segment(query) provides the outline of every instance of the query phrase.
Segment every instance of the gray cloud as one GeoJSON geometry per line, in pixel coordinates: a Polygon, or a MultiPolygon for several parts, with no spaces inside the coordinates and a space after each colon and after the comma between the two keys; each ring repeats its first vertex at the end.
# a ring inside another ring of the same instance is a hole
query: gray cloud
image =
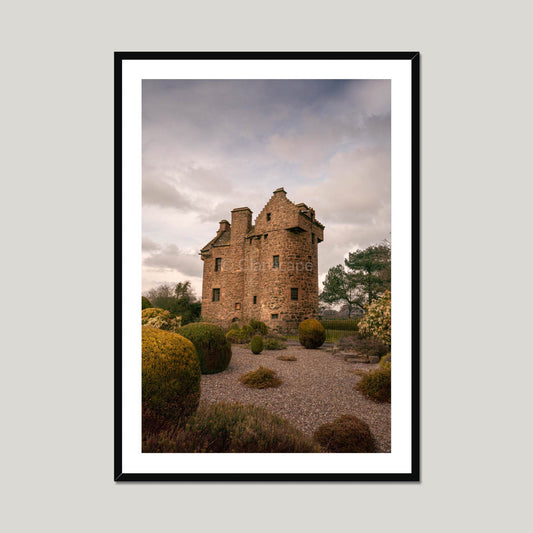
{"type": "Polygon", "coordinates": [[[321,277],[332,266],[341,262],[348,251],[390,238],[390,81],[382,80],[144,80],[143,88],[143,231],[148,243],[143,270],[143,288],[161,281],[172,282],[190,278],[198,288],[201,284],[202,263],[197,253],[215,234],[220,218],[230,218],[231,208],[247,205],[257,215],[277,187],[284,186],[290,199],[313,206],[319,219],[326,225],[325,239],[319,250],[319,264],[321,277]],[[170,243],[158,248],[150,248],[150,243],[170,243]]]}
{"type": "Polygon", "coordinates": [[[179,249],[176,245],[170,244],[156,251],[144,259],[143,264],[158,269],[179,272],[188,275],[198,277],[202,275],[202,263],[197,253],[193,254],[185,253],[179,249]]]}

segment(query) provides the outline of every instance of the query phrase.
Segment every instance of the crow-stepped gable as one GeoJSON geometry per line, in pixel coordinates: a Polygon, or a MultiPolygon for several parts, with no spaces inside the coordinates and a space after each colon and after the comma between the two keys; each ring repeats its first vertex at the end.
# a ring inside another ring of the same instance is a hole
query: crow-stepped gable
{"type": "Polygon", "coordinates": [[[261,320],[271,327],[281,331],[293,331],[303,319],[318,317],[318,243],[323,241],[324,227],[315,217],[315,211],[303,203],[295,204],[287,198],[285,190],[279,187],[252,224],[252,211],[247,207],[232,209],[230,222],[222,220],[216,235],[200,252],[203,262],[202,315],[205,320],[226,326],[235,321],[261,320]]]}

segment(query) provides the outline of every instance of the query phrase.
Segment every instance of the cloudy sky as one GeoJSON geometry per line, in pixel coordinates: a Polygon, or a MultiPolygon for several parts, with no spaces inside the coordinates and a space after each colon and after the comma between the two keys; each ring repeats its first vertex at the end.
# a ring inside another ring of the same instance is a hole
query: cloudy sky
{"type": "Polygon", "coordinates": [[[319,246],[319,274],[321,282],[330,267],[340,263],[348,252],[390,238],[390,81],[384,80],[143,80],[143,292],[161,283],[190,280],[197,294],[201,295],[202,262],[198,254],[200,249],[215,236],[220,219],[231,219],[231,208],[247,206],[257,215],[276,188],[284,186],[289,199],[315,208],[317,217],[325,226],[325,240],[319,246]]]}

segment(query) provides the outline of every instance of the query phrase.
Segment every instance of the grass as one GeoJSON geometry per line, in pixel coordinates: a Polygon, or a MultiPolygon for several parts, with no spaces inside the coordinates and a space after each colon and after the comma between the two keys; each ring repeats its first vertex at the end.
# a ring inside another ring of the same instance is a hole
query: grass
{"type": "Polygon", "coordinates": [[[239,381],[248,387],[253,388],[261,389],[280,386],[282,382],[277,376],[276,372],[266,367],[261,366],[256,370],[245,374],[240,377],[239,381]]]}
{"type": "MultiPolygon", "coordinates": [[[[325,342],[329,342],[332,343],[337,342],[340,338],[348,336],[356,335],[358,331],[352,330],[346,330],[326,329],[326,338],[325,342]]],[[[292,335],[287,335],[287,338],[293,340],[299,340],[297,333],[292,335]]]]}

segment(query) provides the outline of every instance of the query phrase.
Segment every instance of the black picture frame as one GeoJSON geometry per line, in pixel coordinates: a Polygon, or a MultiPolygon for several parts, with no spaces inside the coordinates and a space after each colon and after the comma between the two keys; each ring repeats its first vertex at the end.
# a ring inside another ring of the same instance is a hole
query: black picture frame
{"type": "Polygon", "coordinates": [[[114,364],[114,481],[185,481],[290,482],[312,481],[317,482],[360,482],[364,481],[393,482],[420,482],[420,254],[420,67],[420,52],[201,52],[135,52],[117,51],[114,55],[114,182],[114,281],[115,285],[114,306],[115,351],[114,364]],[[403,473],[245,473],[137,473],[123,471],[122,432],[123,428],[122,319],[122,206],[123,183],[122,178],[122,125],[123,63],[129,60],[293,60],[408,60],[411,65],[411,164],[412,210],[411,215],[412,237],[412,314],[411,319],[412,329],[411,422],[411,472],[403,473]]]}

